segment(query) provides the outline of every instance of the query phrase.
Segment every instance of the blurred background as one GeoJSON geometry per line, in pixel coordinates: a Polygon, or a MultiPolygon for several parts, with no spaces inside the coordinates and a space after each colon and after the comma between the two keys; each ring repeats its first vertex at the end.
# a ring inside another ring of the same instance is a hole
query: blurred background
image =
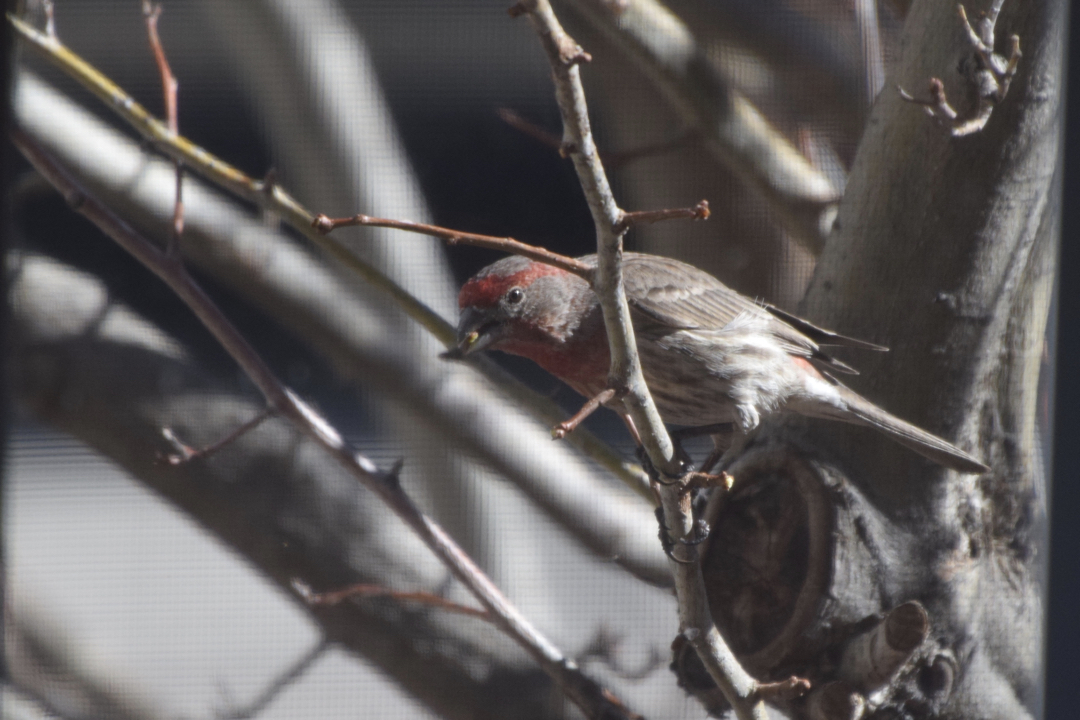
{"type": "MultiPolygon", "coordinates": [[[[468,704],[436,710],[419,681],[410,687],[378,627],[426,627],[392,602],[365,601],[369,654],[315,623],[288,587],[288,551],[272,572],[250,559],[268,547],[344,548],[344,565],[319,567],[328,590],[359,579],[465,597],[424,550],[351,481],[312,480],[297,490],[277,476],[289,462],[316,478],[289,431],[273,421],[244,451],[223,451],[209,471],[224,491],[171,475],[153,456],[171,449],[153,429],[166,424],[193,445],[212,441],[259,409],[258,396],[208,334],[162,284],[74,213],[19,161],[9,171],[16,378],[4,494],[7,663],[3,717],[228,718],[469,716],[468,704]],[[214,502],[244,504],[265,494],[276,499],[243,520],[215,516],[214,502]],[[281,518],[268,539],[229,523],[258,525],[259,512],[281,518]],[[164,389],[172,401],[156,405],[147,388],[164,389]]],[[[507,17],[505,0],[252,1],[166,0],[160,23],[162,41],[179,84],[179,132],[256,179],[269,172],[309,210],[336,216],[361,212],[519,239],[574,256],[593,250],[592,222],[571,166],[543,136],[561,132],[546,60],[527,21],[507,17]]],[[[620,528],[650,519],[650,509],[594,462],[544,440],[545,426],[519,413],[508,419],[466,370],[438,361],[439,343],[341,268],[325,266],[307,242],[272,219],[193,180],[186,187],[193,272],[292,389],[311,401],[383,468],[404,456],[406,486],[554,642],[648,717],[702,717],[702,707],[675,686],[665,664],[678,621],[668,591],[637,579],[664,567],[649,524],[639,543],[600,552],[552,520],[552,502],[509,485],[490,457],[417,419],[474,402],[480,427],[520,438],[507,465],[552,464],[543,472],[593,483],[626,513],[610,521],[620,528]],[[446,404],[429,407],[402,396],[395,379],[443,392],[446,404]]],[[[624,209],[691,206],[705,197],[714,211],[708,223],[664,223],[631,232],[627,247],[692,261],[742,292],[795,312],[809,280],[870,107],[897,52],[904,0],[673,1],[669,3],[709,75],[671,83],[707,82],[717,107],[753,106],[800,158],[780,181],[736,174],[687,118],[716,108],[675,111],[621,46],[575,2],[555,6],[570,32],[594,57],[583,69],[596,135],[624,209]]],[[[169,216],[171,174],[101,103],[27,50],[17,51],[14,110],[138,226],[160,239],[169,216]]],[[[57,0],[57,37],[156,114],[162,113],[160,84],[137,0],[57,0]]],[[[384,232],[343,232],[351,246],[453,324],[459,283],[497,255],[384,232]]],[[[505,669],[527,676],[530,661],[474,619],[433,620],[403,656],[447,663],[478,686],[497,682],[505,669]],[[430,643],[452,625],[445,647],[430,643]]],[[[501,355],[495,362],[571,413],[581,399],[527,363],[501,355]]],[[[1064,522],[1053,553],[1061,597],[1075,597],[1077,538],[1064,522]]],[[[1075,617],[1052,614],[1050,671],[1075,666],[1075,617]]],[[[587,427],[633,462],[633,450],[614,414],[603,412],[587,427]]],[[[1056,485],[1055,513],[1078,507],[1075,483],[1056,485]]],[[[1075,449],[1058,447],[1058,474],[1078,471],[1075,449]]],[[[1059,431],[1075,421],[1076,401],[1058,404],[1059,431]]],[[[1062,352],[1077,339],[1063,313],[1062,352]]],[[[1062,365],[1061,391],[1075,394],[1075,382],[1062,365]]],[[[42,7],[29,1],[24,9],[41,27],[42,7]]],[[[1076,308],[1065,278],[1062,312],[1076,308]]],[[[1049,434],[1052,406],[1047,403],[1041,430],[1049,434]]]]}

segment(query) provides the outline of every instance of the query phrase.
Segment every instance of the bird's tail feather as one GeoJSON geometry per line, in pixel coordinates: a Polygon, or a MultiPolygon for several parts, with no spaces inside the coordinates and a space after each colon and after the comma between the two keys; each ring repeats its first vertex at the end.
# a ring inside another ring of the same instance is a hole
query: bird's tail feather
{"type": "Polygon", "coordinates": [[[945,440],[892,415],[844,386],[838,386],[843,403],[846,407],[842,410],[834,407],[831,414],[827,409],[821,414],[831,418],[875,428],[906,447],[943,466],[964,473],[982,474],[988,472],[990,468],[969,454],[945,440]]]}

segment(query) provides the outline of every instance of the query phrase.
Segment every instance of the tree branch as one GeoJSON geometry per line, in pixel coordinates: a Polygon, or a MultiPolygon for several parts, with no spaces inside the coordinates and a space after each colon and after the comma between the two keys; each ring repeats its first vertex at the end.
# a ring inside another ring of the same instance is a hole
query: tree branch
{"type": "MultiPolygon", "coordinates": [[[[617,207],[592,136],[584,92],[580,79],[580,62],[589,56],[564,32],[547,0],[521,0],[510,13],[527,13],[548,57],[555,83],[556,95],[564,123],[564,147],[568,148],[593,216],[597,237],[598,261],[593,287],[600,301],[607,330],[612,360],[609,385],[623,394],[623,402],[638,431],[653,466],[663,475],[676,479],[684,473],[674,454],[673,446],[643,378],[621,272],[622,242],[625,213],[617,207]]],[[[766,711],[758,695],[759,686],[740,664],[717,630],[710,614],[694,546],[680,543],[680,557],[671,559],[679,605],[681,634],[689,640],[741,720],[763,719],[766,711]]],[[[694,529],[691,495],[681,483],[659,484],[665,530],[676,540],[692,536],[694,529]]]]}
{"type": "MultiPolygon", "coordinates": [[[[641,529],[653,521],[650,508],[614,488],[597,472],[585,467],[570,449],[537,446],[548,441],[547,429],[565,418],[564,409],[516,379],[488,358],[477,358],[461,368],[394,347],[402,331],[372,310],[358,290],[280,231],[273,230],[190,175],[186,180],[187,223],[183,246],[185,258],[276,320],[324,357],[339,376],[358,386],[376,389],[431,435],[422,442],[427,446],[437,437],[449,447],[465,450],[511,482],[596,556],[614,562],[653,584],[670,585],[670,574],[662,553],[641,529]],[[513,403],[524,404],[543,425],[542,430],[513,403]],[[480,368],[490,383],[471,369],[480,368]]],[[[82,182],[141,228],[167,225],[174,179],[168,161],[146,156],[136,143],[107,128],[27,74],[19,76],[14,105],[18,119],[68,164],[79,167],[82,182]]],[[[583,428],[567,440],[614,474],[651,505],[656,501],[643,471],[583,428]]]]}
{"type": "MultiPolygon", "coordinates": [[[[441,717],[451,720],[475,720],[477,707],[487,708],[492,716],[552,720],[566,716],[565,703],[553,684],[522,651],[484,623],[467,622],[445,613],[396,607],[379,600],[313,608],[297,596],[296,583],[328,591],[359,582],[449,590],[453,598],[465,594],[411,530],[329,456],[282,419],[273,418],[211,458],[176,466],[158,461],[165,425],[197,443],[211,442],[266,406],[233,372],[210,373],[175,341],[110,293],[99,279],[41,255],[19,254],[11,262],[13,399],[39,420],[79,439],[238,553],[304,613],[329,642],[368,661],[441,717]],[[495,685],[475,673],[480,666],[500,679],[495,685]]],[[[32,593],[12,607],[13,616],[40,606],[32,593]]],[[[424,468],[411,464],[402,474],[413,482],[424,468]]]]}
{"type": "Polygon", "coordinates": [[[497,625],[533,657],[564,693],[590,717],[614,716],[631,717],[627,710],[610,692],[593,682],[531,625],[462,549],[431,519],[418,510],[404,492],[395,473],[382,472],[371,461],[352,448],[330,424],[277,380],[271,370],[188,274],[179,259],[162,252],[86,192],[31,137],[15,127],[9,132],[18,149],[64,196],[72,206],[112,238],[162,280],[183,300],[240,366],[272,407],[338,461],[355,479],[379,496],[420,538],[490,613],[497,625]]]}
{"type": "MultiPolygon", "coordinates": [[[[354,255],[347,247],[311,228],[312,216],[274,182],[250,178],[184,138],[167,132],[167,127],[148,113],[117,86],[57,41],[30,27],[17,17],[8,16],[18,33],[47,58],[98,96],[107,100],[107,105],[172,158],[182,159],[209,180],[289,221],[297,228],[323,246],[330,245],[329,253],[378,289],[385,291],[412,317],[448,347],[455,342],[455,328],[382,273],[354,255]]],[[[618,476],[632,489],[647,500],[653,501],[643,472],[636,466],[622,460],[617,454],[587,431],[570,435],[570,443],[618,476]]],[[[549,426],[562,419],[561,412],[550,400],[531,391],[493,364],[481,362],[476,364],[505,391],[527,405],[549,426]]],[[[551,512],[560,504],[566,508],[567,502],[552,504],[554,489],[546,482],[547,489],[542,492],[525,485],[526,492],[551,512]]],[[[630,538],[630,531],[605,532],[606,538],[630,538]]],[[[635,553],[605,553],[631,562],[635,553]]],[[[253,295],[259,303],[275,296],[261,292],[253,295]]],[[[647,570],[649,582],[662,582],[659,575],[647,570]]],[[[491,458],[501,471],[508,472],[507,466],[496,458],[491,458]]],[[[476,446],[475,450],[490,458],[490,448],[476,446]]],[[[296,325],[303,333],[313,329],[307,322],[296,325]]],[[[350,360],[338,366],[344,368],[355,367],[350,360]]],[[[211,252],[203,257],[218,259],[220,254],[211,252]]],[[[509,473],[516,479],[522,479],[520,473],[509,473]]],[[[578,524],[578,530],[591,526],[578,524]]],[[[598,547],[595,542],[585,542],[591,546],[598,547]]]]}

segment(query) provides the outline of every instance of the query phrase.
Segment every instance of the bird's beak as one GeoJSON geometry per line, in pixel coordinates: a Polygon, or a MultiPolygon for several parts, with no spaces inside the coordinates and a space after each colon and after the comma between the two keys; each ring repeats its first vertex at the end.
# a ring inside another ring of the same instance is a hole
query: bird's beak
{"type": "Polygon", "coordinates": [[[499,339],[501,325],[489,318],[487,313],[470,307],[463,310],[460,317],[457,336],[458,341],[456,346],[439,356],[448,359],[463,359],[472,354],[483,350],[489,347],[499,339]]]}

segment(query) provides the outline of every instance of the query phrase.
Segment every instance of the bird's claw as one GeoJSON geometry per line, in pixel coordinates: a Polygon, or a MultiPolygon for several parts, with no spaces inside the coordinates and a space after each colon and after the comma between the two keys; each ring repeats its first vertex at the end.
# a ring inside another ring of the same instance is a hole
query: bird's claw
{"type": "Polygon", "coordinates": [[[708,523],[703,519],[699,518],[694,522],[691,534],[679,540],[680,543],[686,546],[696,546],[708,539],[711,529],[708,523]]]}
{"type": "MultiPolygon", "coordinates": [[[[685,484],[686,473],[676,476],[670,476],[658,470],[652,462],[648,454],[643,446],[640,445],[635,448],[636,455],[641,466],[652,482],[662,486],[668,487],[685,484]]],[[[685,467],[685,463],[680,461],[680,465],[685,467]]]]}
{"type": "MultiPolygon", "coordinates": [[[[696,562],[696,558],[682,559],[676,556],[674,552],[676,543],[672,538],[664,522],[663,509],[658,507],[656,514],[659,526],[659,536],[662,547],[665,553],[672,561],[682,564],[692,564],[696,562]]],[[[708,523],[702,519],[698,519],[694,523],[690,536],[678,539],[678,544],[689,547],[697,546],[708,538],[710,531],[708,523]]]]}

